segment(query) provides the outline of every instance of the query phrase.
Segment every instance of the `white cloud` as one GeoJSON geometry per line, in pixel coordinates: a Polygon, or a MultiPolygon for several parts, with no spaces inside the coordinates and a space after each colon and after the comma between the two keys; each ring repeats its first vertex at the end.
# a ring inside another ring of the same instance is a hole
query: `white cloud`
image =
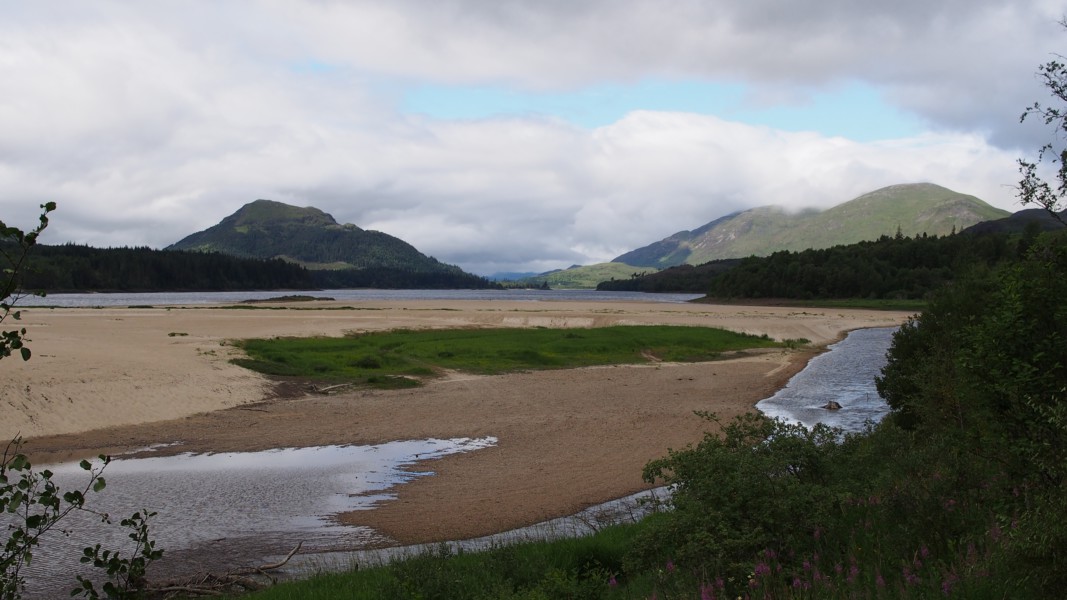
{"type": "Polygon", "coordinates": [[[38,202],[59,202],[47,240],[161,247],[212,224],[256,197],[316,206],[342,220],[397,235],[430,255],[475,270],[550,268],[603,260],[742,208],[773,203],[794,206],[828,206],[884,185],[911,181],[933,181],[1013,210],[1014,145],[1032,149],[1044,139],[1015,123],[1023,107],[1043,95],[1032,72],[1062,40],[1056,3],[985,1],[834,2],[787,5],[767,0],[709,4],[698,0],[546,2],[460,0],[373,2],[368,1],[171,2],[0,3],[0,190],[0,217],[31,225],[38,202]],[[810,133],[790,133],[693,114],[636,111],[612,125],[591,131],[539,117],[442,122],[397,113],[404,85],[423,82],[514,86],[525,90],[564,89],[640,80],[647,77],[721,79],[748,83],[752,96],[785,97],[848,81],[865,81],[928,122],[932,133],[911,139],[862,143],[810,133]]]}

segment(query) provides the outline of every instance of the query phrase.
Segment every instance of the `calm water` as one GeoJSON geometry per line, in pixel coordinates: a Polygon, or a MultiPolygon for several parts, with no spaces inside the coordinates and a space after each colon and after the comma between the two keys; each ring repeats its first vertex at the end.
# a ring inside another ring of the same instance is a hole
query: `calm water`
{"type": "Polygon", "coordinates": [[[817,423],[823,423],[851,432],[863,431],[866,421],[877,422],[890,410],[875,388],[874,380],[886,363],[886,353],[890,346],[895,328],[873,328],[853,331],[842,341],[831,346],[829,351],[816,357],[782,389],[773,396],[758,403],[757,408],[769,416],[800,423],[810,427],[817,423]],[[821,407],[834,400],[842,406],[841,410],[831,411],[821,407]]]}
{"type": "Polygon", "coordinates": [[[389,290],[360,289],[354,290],[270,291],[212,292],[103,293],[51,294],[43,298],[27,297],[19,303],[23,306],[89,307],[104,306],[183,305],[236,303],[245,300],[259,300],[288,295],[302,295],[333,298],[340,301],[437,300],[580,301],[637,301],[678,303],[700,298],[704,294],[657,294],[638,292],[601,292],[593,290],[389,290]]]}
{"type": "MultiPolygon", "coordinates": [[[[370,529],[340,525],[333,518],[341,512],[372,509],[376,504],[394,498],[392,487],[428,473],[410,470],[415,462],[489,447],[496,444],[496,438],[401,441],[372,446],[335,446],[277,449],[264,452],[189,454],[165,457],[115,458],[104,472],[108,485],[102,492],[88,496],[92,509],[113,515],[116,526],[106,527],[84,514],[63,523],[77,533],[70,536],[52,535],[35,555],[31,592],[34,598],[65,597],[74,581],[72,572],[83,547],[99,542],[106,548],[122,549],[127,540],[117,521],[142,508],[159,513],[150,523],[153,536],[167,555],[161,566],[171,562],[179,572],[221,571],[243,565],[263,564],[264,554],[284,553],[302,540],[307,551],[364,546],[385,541],[370,529]]],[[[73,463],[50,466],[61,489],[76,489],[89,480],[85,472],[73,463]]]]}

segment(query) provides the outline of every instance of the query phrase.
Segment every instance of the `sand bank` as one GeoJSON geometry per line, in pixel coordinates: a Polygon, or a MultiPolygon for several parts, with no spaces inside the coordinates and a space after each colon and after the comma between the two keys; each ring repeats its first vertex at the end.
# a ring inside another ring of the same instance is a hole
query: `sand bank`
{"type": "Polygon", "coordinates": [[[699,440],[709,424],[692,415],[695,410],[717,412],[726,418],[742,412],[783,385],[811,357],[811,350],[756,353],[714,363],[593,368],[477,377],[458,375],[412,390],[359,390],[332,396],[309,395],[302,386],[283,387],[227,362],[236,352],[227,340],[251,337],[329,335],[382,329],[499,326],[591,327],[618,324],[679,324],[712,326],[777,338],[806,338],[817,346],[830,343],[850,329],[900,324],[909,314],[873,311],[625,302],[424,301],[360,303],[323,302],[294,304],[286,310],[199,308],[28,309],[22,313],[35,355],[31,362],[0,361],[1,436],[9,438],[19,432],[30,439],[28,449],[41,461],[123,451],[162,442],[181,442],[173,451],[226,451],[329,444],[379,443],[399,439],[496,436],[498,446],[421,465],[437,474],[400,487],[397,499],[371,511],[343,515],[344,522],[366,524],[403,543],[458,539],[491,533],[561,515],[642,489],[641,469],[647,461],[699,440]]]}

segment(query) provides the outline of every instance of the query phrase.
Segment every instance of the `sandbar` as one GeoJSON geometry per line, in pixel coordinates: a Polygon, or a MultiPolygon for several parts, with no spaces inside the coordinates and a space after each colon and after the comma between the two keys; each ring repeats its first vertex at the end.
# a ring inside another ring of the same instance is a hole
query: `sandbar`
{"type": "Polygon", "coordinates": [[[463,539],[499,532],[566,514],[649,487],[640,474],[646,462],[698,442],[713,424],[695,416],[694,411],[714,412],[727,419],[746,411],[784,385],[819,350],[852,329],[900,325],[911,313],[883,311],[623,301],[619,302],[412,300],[367,302],[305,302],[240,309],[211,306],[68,308],[24,308],[21,325],[27,327],[34,356],[28,363],[13,358],[0,362],[0,437],[24,436],[30,457],[45,462],[120,453],[154,444],[180,442],[160,452],[219,452],[339,444],[372,444],[404,439],[496,436],[494,447],[417,465],[435,474],[397,487],[397,497],[373,510],[339,515],[342,522],[370,526],[400,544],[463,539]],[[353,332],[401,328],[512,327],[594,327],[615,325],[664,324],[711,326],[780,339],[806,338],[812,344],[805,349],[746,352],[708,363],[600,367],[478,376],[456,373],[415,389],[386,391],[358,389],[323,396],[303,382],[278,382],[229,363],[238,353],[231,340],[275,336],[338,336],[353,332]]]}

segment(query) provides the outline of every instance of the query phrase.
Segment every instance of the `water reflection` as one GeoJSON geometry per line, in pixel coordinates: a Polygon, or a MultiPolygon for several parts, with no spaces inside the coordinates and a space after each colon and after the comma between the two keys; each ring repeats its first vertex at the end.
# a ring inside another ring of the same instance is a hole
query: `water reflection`
{"type": "Polygon", "coordinates": [[[874,381],[887,361],[886,354],[892,342],[892,335],[896,328],[874,328],[853,331],[842,341],[831,346],[829,351],[816,357],[782,389],[773,396],[758,403],[756,407],[768,416],[801,423],[809,427],[821,422],[851,432],[863,431],[866,421],[878,422],[888,413],[889,407],[877,392],[874,381]],[[842,406],[839,410],[828,410],[823,407],[833,400],[842,406]]]}
{"type": "MultiPolygon", "coordinates": [[[[337,543],[366,545],[383,541],[371,529],[343,526],[334,521],[335,514],[368,509],[394,496],[390,488],[426,473],[409,469],[416,462],[494,446],[495,437],[399,441],[373,446],[335,446],[277,449],[261,452],[198,454],[140,458],[115,458],[105,471],[106,489],[89,497],[90,507],[112,515],[116,521],[141,509],[157,512],[150,526],[159,547],[166,549],[165,563],[204,561],[202,549],[216,544],[235,560],[243,559],[248,564],[259,564],[258,557],[304,540],[308,546],[325,549],[337,543]],[[252,554],[241,554],[244,547],[252,554]]],[[[125,541],[125,532],[115,526],[105,527],[93,516],[81,514],[63,524],[75,532],[74,536],[55,536],[42,545],[43,551],[36,553],[32,575],[41,598],[73,582],[70,564],[85,546],[100,543],[106,548],[120,548],[125,541]]],[[[50,466],[61,489],[76,489],[88,481],[87,473],[74,463],[50,466]]],[[[212,558],[210,563],[175,571],[217,570],[225,567],[212,558]]]]}

